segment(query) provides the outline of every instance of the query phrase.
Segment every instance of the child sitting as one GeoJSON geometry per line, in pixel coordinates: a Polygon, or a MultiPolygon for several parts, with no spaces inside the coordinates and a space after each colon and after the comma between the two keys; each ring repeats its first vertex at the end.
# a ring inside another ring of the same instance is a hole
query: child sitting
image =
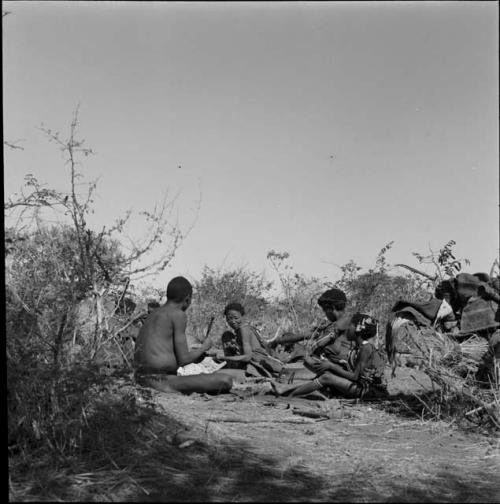
{"type": "Polygon", "coordinates": [[[316,391],[331,393],[339,393],[346,397],[357,398],[385,394],[385,388],[383,380],[383,374],[385,363],[375,346],[368,341],[376,335],[378,322],[373,318],[364,314],[356,313],[351,317],[349,325],[346,331],[346,337],[356,345],[346,361],[335,363],[326,359],[308,358],[310,367],[317,375],[315,379],[301,385],[284,385],[277,383],[271,383],[276,395],[303,396],[308,395],[316,391]]]}

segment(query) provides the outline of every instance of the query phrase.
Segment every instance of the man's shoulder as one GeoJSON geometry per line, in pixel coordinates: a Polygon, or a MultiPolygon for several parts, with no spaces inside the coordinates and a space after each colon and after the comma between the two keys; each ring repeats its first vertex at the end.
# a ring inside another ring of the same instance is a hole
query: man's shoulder
{"type": "Polygon", "coordinates": [[[157,310],[159,316],[166,320],[170,319],[170,320],[178,322],[185,321],[187,320],[187,316],[185,312],[178,308],[174,308],[167,306],[162,310],[157,310]]]}

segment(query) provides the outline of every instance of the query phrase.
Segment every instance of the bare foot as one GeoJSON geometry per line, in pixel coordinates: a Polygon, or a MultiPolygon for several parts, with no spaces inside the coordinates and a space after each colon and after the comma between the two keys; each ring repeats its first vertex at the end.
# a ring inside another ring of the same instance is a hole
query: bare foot
{"type": "Polygon", "coordinates": [[[290,392],[297,388],[297,385],[292,385],[292,386],[285,384],[281,384],[271,380],[270,384],[272,388],[273,393],[277,396],[286,395],[290,392]]]}

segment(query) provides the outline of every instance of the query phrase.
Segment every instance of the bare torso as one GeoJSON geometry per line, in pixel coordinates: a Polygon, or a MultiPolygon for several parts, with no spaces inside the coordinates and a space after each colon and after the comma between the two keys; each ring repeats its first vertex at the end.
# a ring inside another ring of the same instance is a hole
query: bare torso
{"type": "Polygon", "coordinates": [[[137,338],[134,359],[135,368],[139,371],[154,372],[158,373],[175,374],[179,366],[177,360],[174,348],[174,331],[172,318],[173,310],[179,310],[166,305],[156,309],[151,313],[145,322],[140,331],[137,338]]]}

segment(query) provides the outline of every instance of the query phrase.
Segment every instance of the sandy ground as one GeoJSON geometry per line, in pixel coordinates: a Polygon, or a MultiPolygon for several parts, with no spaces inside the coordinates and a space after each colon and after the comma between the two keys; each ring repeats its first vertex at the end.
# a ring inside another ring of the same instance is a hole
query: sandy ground
{"type": "MultiPolygon", "coordinates": [[[[176,425],[175,432],[171,431],[179,448],[179,457],[199,457],[192,475],[197,482],[185,488],[170,479],[170,484],[153,485],[137,496],[138,500],[163,501],[175,500],[246,501],[264,501],[447,502],[500,502],[500,443],[497,437],[469,433],[445,422],[425,421],[385,410],[376,403],[361,404],[350,401],[333,400],[325,401],[279,398],[263,393],[254,395],[242,385],[236,385],[234,393],[215,397],[198,395],[186,396],[158,394],[155,399],[162,410],[176,425]],[[295,414],[299,411],[330,411],[331,419],[314,419],[295,414]]],[[[399,370],[397,380],[392,380],[390,390],[391,394],[428,385],[423,374],[406,369],[399,370]]]]}
{"type": "Polygon", "coordinates": [[[492,433],[482,434],[476,429],[419,417],[401,402],[400,393],[412,398],[411,392],[427,391],[431,384],[422,372],[399,368],[396,379],[390,381],[391,400],[360,403],[352,400],[332,399],[325,401],[274,397],[269,391],[270,385],[256,381],[236,384],[232,392],[221,396],[163,394],[137,386],[130,377],[118,378],[86,415],[88,426],[80,442],[80,451],[72,458],[59,460],[34,457],[28,461],[17,460],[18,469],[9,481],[10,501],[161,502],[494,502],[500,503],[500,438],[492,433]]]}

